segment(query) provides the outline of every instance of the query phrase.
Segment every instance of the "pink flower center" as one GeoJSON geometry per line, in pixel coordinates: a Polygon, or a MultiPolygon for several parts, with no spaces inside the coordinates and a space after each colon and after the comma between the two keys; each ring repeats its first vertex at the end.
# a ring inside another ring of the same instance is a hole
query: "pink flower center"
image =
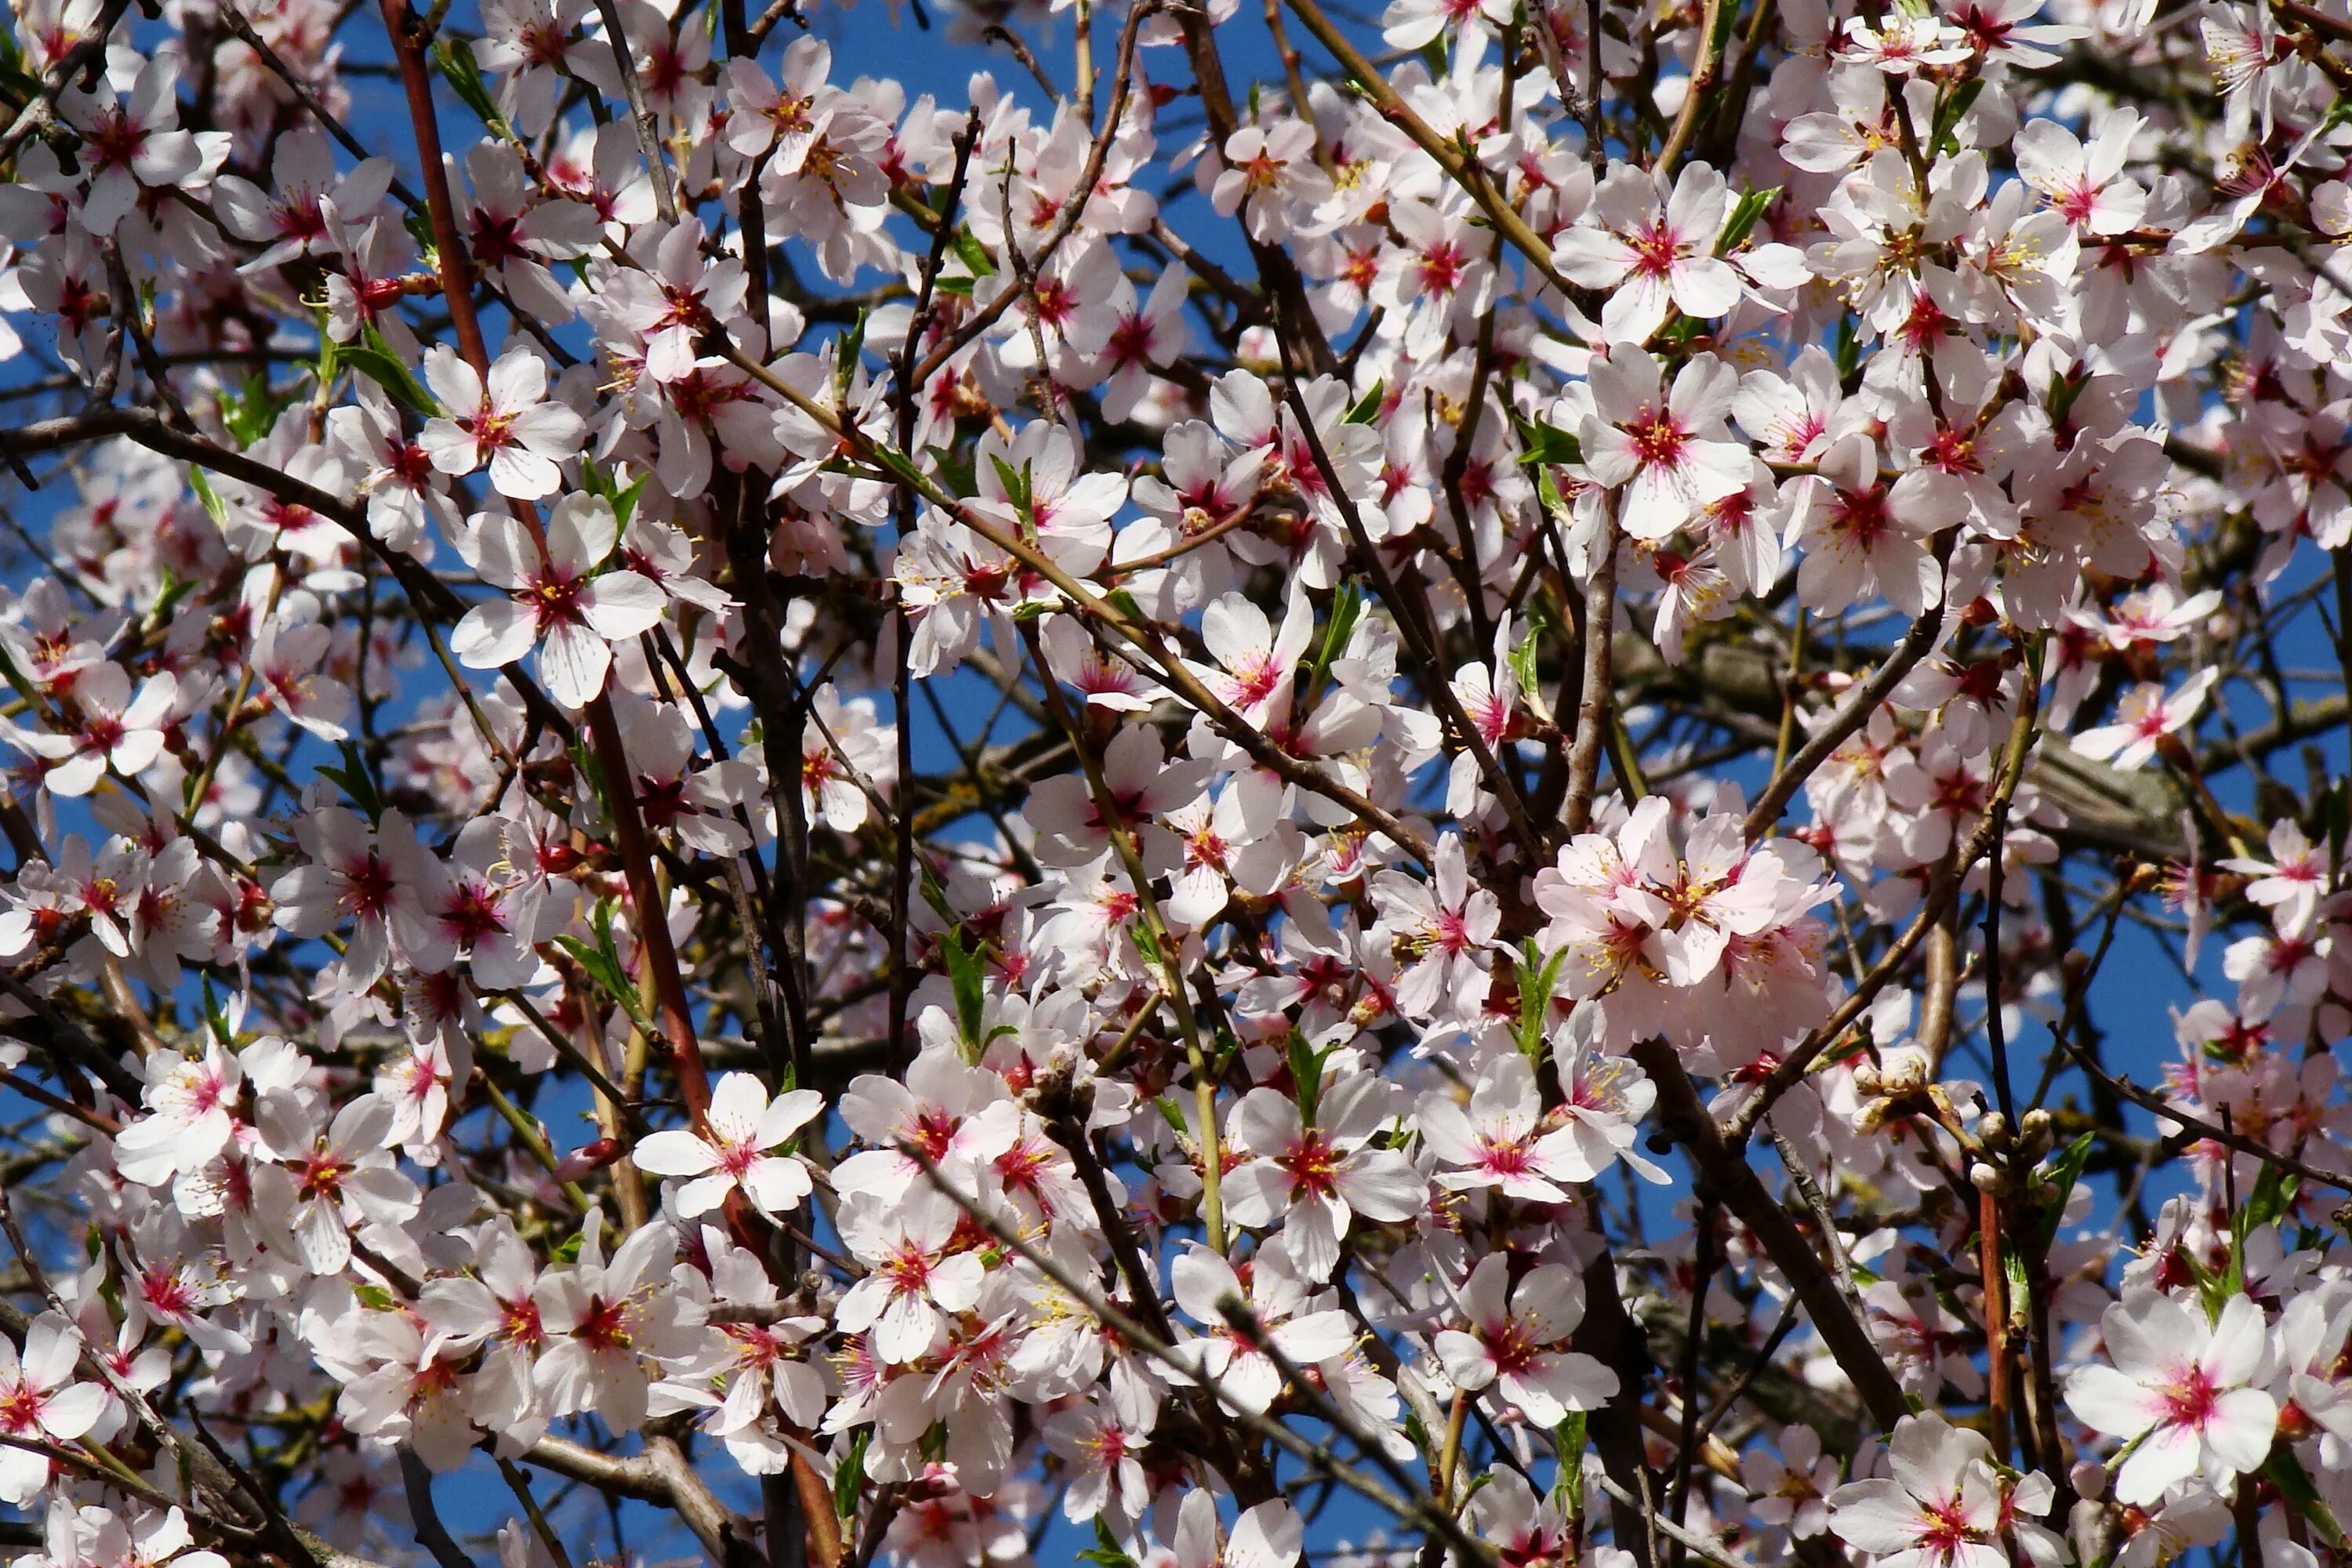
{"type": "Polygon", "coordinates": [[[1318,1131],[1307,1130],[1279,1162],[1289,1173],[1297,1189],[1316,1196],[1331,1196],[1336,1191],[1336,1176],[1342,1163],[1342,1155],[1318,1131]]]}
{"type": "Polygon", "coordinates": [[[1623,427],[1643,464],[1673,468],[1681,463],[1690,435],[1664,408],[1645,408],[1635,420],[1623,427]]]}
{"type": "Polygon", "coordinates": [[[2172,1381],[2158,1389],[2167,1425],[2185,1426],[2200,1431],[2213,1418],[2219,1401],[2219,1392],[2209,1373],[2200,1366],[2191,1365],[2180,1371],[2172,1381]]]}
{"type": "Polygon", "coordinates": [[[1633,271],[1637,276],[1665,279],[1682,256],[1683,247],[1679,239],[1662,221],[1654,220],[1645,224],[1626,237],[1626,242],[1634,254],[1633,271]]]}

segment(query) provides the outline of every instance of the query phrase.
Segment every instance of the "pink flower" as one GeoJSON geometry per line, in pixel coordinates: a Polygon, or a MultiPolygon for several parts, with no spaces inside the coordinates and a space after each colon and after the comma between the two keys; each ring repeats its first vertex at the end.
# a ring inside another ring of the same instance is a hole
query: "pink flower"
{"type": "Polygon", "coordinates": [[[2035,1562],[2054,1561],[2034,1548],[2059,1544],[2045,1530],[2016,1516],[2046,1514],[2054,1495],[2051,1482],[2036,1472],[2017,1481],[2011,1494],[1985,1438],[1976,1432],[1952,1427],[1940,1414],[1904,1417],[1890,1438],[1887,1462],[1892,1477],[1860,1479],[1838,1488],[1829,1498],[1831,1530],[1848,1544],[1874,1555],[1878,1568],[2010,1568],[2011,1559],[2001,1536],[2014,1527],[2035,1562]]]}
{"type": "Polygon", "coordinates": [[[2245,857],[2224,858],[2219,866],[2253,879],[2244,890],[2248,900],[2272,910],[2274,925],[2283,935],[2308,935],[2315,922],[2320,900],[2330,880],[2327,847],[2311,845],[2296,822],[2288,817],[2273,824],[2268,840],[2271,859],[2245,857]]]}
{"type": "Polygon", "coordinates": [[[558,505],[546,523],[544,550],[513,517],[484,518],[477,545],[482,578],[511,596],[475,605],[451,634],[451,649],[467,668],[495,669],[515,663],[537,646],[541,670],[551,695],[570,709],[583,709],[602,692],[611,663],[610,641],[631,639],[657,623],[668,601],[653,579],[627,569],[603,571],[618,538],[617,523],[611,505],[600,497],[573,493],[558,505]]]}
{"type": "Polygon", "coordinates": [[[798,1205],[813,1186],[805,1164],[795,1156],[773,1154],[824,1109],[824,1096],[813,1089],[795,1089],[771,1100],[757,1076],[730,1071],[715,1085],[706,1115],[707,1133],[671,1129],[652,1133],[636,1144],[633,1156],[640,1168],[651,1174],[690,1178],[676,1195],[677,1212],[691,1219],[719,1207],[732,1191],[741,1190],[757,1208],[772,1218],[798,1205]]]}
{"type": "Polygon", "coordinates": [[[845,1333],[870,1332],[873,1352],[886,1364],[901,1365],[926,1356],[946,1336],[951,1316],[971,1309],[979,1299],[984,1269],[978,1253],[949,1250],[955,1241],[960,1211],[952,1200],[934,1189],[924,1187],[896,1194],[889,1202],[864,1194],[844,1204],[840,1223],[844,1242],[867,1270],[843,1296],[835,1313],[835,1325],[845,1333]]]}
{"type": "Polygon", "coordinates": [[[1180,1346],[1201,1379],[1230,1407],[1255,1415],[1268,1409],[1281,1391],[1285,1379],[1273,1355],[1234,1326],[1225,1314],[1228,1302],[1244,1303],[1265,1343],[1295,1366],[1313,1366],[1345,1353],[1354,1336],[1350,1320],[1343,1310],[1313,1307],[1308,1282],[1301,1279],[1286,1249],[1269,1246],[1250,1260],[1251,1278],[1245,1293],[1234,1265],[1205,1247],[1191,1244],[1175,1259],[1171,1269],[1172,1294],[1181,1310],[1208,1331],[1180,1346]]]}
{"type": "Polygon", "coordinates": [[[1481,1259],[1456,1299],[1469,1330],[1445,1330],[1434,1336],[1433,1350],[1458,1387],[1475,1393],[1492,1385],[1505,1400],[1523,1412],[1530,1423],[1548,1430],[1560,1424],[1570,1411],[1595,1410],[1619,1392],[1618,1375],[1589,1354],[1559,1349],[1581,1320],[1584,1305],[1580,1283],[1573,1270],[1558,1264],[1538,1264],[1512,1287],[1510,1255],[1496,1251],[1481,1259]]]}
{"type": "Polygon", "coordinates": [[[1303,1272],[1318,1281],[1328,1278],[1354,1215],[1386,1224],[1410,1218],[1423,1206],[1426,1186],[1408,1158],[1397,1151],[1369,1146],[1389,1115],[1387,1082],[1377,1074],[1362,1073],[1326,1086],[1312,1128],[1303,1123],[1297,1104],[1275,1089],[1258,1089],[1245,1095],[1233,1115],[1233,1134],[1254,1159],[1224,1173],[1223,1199],[1227,1217],[1243,1226],[1263,1228],[1279,1224],[1303,1272]]]}
{"type": "Polygon", "coordinates": [[[110,772],[123,779],[136,779],[161,756],[178,691],[177,679],[168,671],[145,678],[133,695],[129,678],[120,665],[103,660],[74,674],[68,694],[81,719],[71,734],[9,728],[5,731],[16,745],[47,763],[41,783],[51,795],[72,799],[89,795],[110,772]]]}
{"type": "Polygon", "coordinates": [[[1724,424],[1738,387],[1738,373],[1713,355],[1697,355],[1680,368],[1668,393],[1658,361],[1638,347],[1619,342],[1606,359],[1595,358],[1590,374],[1594,412],[1584,418],[1580,437],[1585,464],[1595,482],[1611,489],[1624,489],[1619,519],[1629,537],[1643,540],[1664,539],[1689,521],[1701,507],[1748,488],[1752,462],[1747,449],[1728,438],[1724,424]]]}
{"type": "Polygon", "coordinates": [[[2119,108],[2099,114],[2087,146],[2067,127],[2050,120],[2034,120],[2015,137],[2014,151],[2020,178],[2043,195],[2069,225],[2102,237],[2125,233],[2138,226],[2149,204],[2147,190],[2120,174],[2142,121],[2137,110],[2119,108]]]}
{"type": "Polygon", "coordinates": [[[175,55],[151,58],[142,66],[126,99],[118,96],[102,73],[96,94],[71,89],[59,96],[59,108],[81,139],[80,163],[90,182],[79,216],[80,226],[94,237],[109,237],[146,191],[184,186],[195,180],[208,161],[215,167],[229,147],[227,135],[219,132],[194,133],[178,130],[176,89],[181,58],[175,55]]]}
{"type": "Polygon", "coordinates": [[[1562,275],[1577,285],[1612,291],[1602,308],[1602,330],[1612,342],[1646,342],[1674,309],[1693,319],[1706,320],[1726,315],[1742,297],[1738,277],[1730,265],[1714,253],[1730,210],[1731,195],[1721,175],[1704,163],[1685,165],[1669,193],[1659,177],[1621,163],[1600,184],[1583,220],[1559,236],[1552,258],[1562,275]]]}
{"type": "MultiPolygon", "coordinates": [[[[69,1446],[90,1432],[106,1412],[110,1396],[100,1384],[72,1381],[83,1342],[78,1330],[56,1311],[45,1311],[32,1321],[26,1331],[21,1361],[13,1343],[0,1337],[0,1434],[20,1442],[69,1446]]],[[[50,1460],[25,1447],[0,1447],[0,1498],[20,1508],[30,1504],[50,1479],[50,1460]]]]}
{"type": "Polygon", "coordinates": [[[2068,1382],[2063,1394],[2069,1409],[2093,1429],[2124,1440],[2131,1447],[2116,1479],[2115,1496],[2126,1504],[2153,1504],[2174,1484],[2197,1477],[2225,1490],[2238,1475],[2259,1468],[2269,1453],[2280,1410],[2273,1395],[2258,1387],[2270,1347],[2262,1309],[2243,1295],[2231,1296],[2217,1316],[2145,1289],[2107,1308],[2100,1326],[2111,1364],[2095,1364],[2079,1369],[2068,1382]]]}
{"type": "Polygon", "coordinates": [[[1507,1197],[1532,1203],[1565,1203],[1571,1184],[1591,1179],[1598,1171],[1579,1151],[1577,1132],[1564,1127],[1538,1137],[1543,1110],[1532,1062],[1517,1051],[1496,1058],[1479,1074],[1466,1110],[1448,1094],[1434,1091],[1422,1096],[1415,1115],[1421,1142],[1447,1167],[1433,1177],[1440,1185],[1456,1191],[1492,1187],[1507,1197]]]}
{"type": "Polygon", "coordinates": [[[559,464],[578,454],[585,428],[579,415],[560,401],[547,401],[546,363],[530,348],[511,348],[490,368],[487,386],[471,366],[445,346],[427,353],[424,369],[430,389],[450,414],[426,422],[419,442],[438,471],[453,476],[467,475],[488,463],[491,482],[500,494],[518,500],[534,500],[554,493],[562,482],[559,464]]]}
{"type": "Polygon", "coordinates": [[[2121,772],[2136,772],[2152,760],[2161,741],[2188,726],[2195,718],[2220,676],[2217,668],[2206,665],[2174,692],[2168,694],[2159,681],[2137,685],[2120,700],[2114,722],[2083,731],[2072,738],[2071,748],[2078,754],[2106,762],[2121,772]]]}

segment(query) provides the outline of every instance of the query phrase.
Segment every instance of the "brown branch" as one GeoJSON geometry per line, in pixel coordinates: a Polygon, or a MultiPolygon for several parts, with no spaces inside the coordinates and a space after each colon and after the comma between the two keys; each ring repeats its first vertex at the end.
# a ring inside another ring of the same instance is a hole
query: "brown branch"
{"type": "Polygon", "coordinates": [[[1882,1430],[1889,1430],[1911,1410],[1907,1398],[1864,1323],[1856,1316],[1832,1273],[1740,1152],[1725,1141],[1673,1047],[1655,1037],[1635,1045],[1632,1054],[1657,1088],[1662,1127],[1687,1150],[1699,1180],[1744,1224],[1801,1301],[1823,1342],[1882,1430]]]}
{"type": "Polygon", "coordinates": [[[1745,835],[1751,843],[1771,831],[1790,801],[1814,772],[1865,722],[1885,699],[1936,643],[1944,621],[1939,608],[1916,620],[1902,640],[1867,680],[1854,689],[1769,783],[1745,819],[1745,835]]]}

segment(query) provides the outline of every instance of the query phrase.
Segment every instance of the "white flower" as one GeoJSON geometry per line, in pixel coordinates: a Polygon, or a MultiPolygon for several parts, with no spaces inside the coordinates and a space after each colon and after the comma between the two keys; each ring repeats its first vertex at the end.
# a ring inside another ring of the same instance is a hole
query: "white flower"
{"type": "Polygon", "coordinates": [[[487,384],[464,360],[444,346],[427,353],[424,369],[430,389],[450,414],[425,423],[419,443],[440,472],[454,476],[467,475],[488,463],[492,485],[500,494],[518,500],[534,500],[554,493],[562,481],[559,464],[578,454],[585,429],[580,416],[561,401],[547,401],[547,365],[532,349],[511,348],[490,367],[487,384]]]}
{"type": "Polygon", "coordinates": [[[2072,739],[2072,749],[2079,754],[2109,763],[2121,772],[2136,772],[2154,757],[2161,742],[2190,724],[2220,676],[2217,668],[2206,665],[2178,689],[2168,695],[2160,682],[2144,682],[2133,688],[2118,705],[2115,721],[2081,731],[2072,739]]]}
{"type": "Polygon", "coordinates": [[[797,1206],[812,1189],[805,1163],[796,1156],[773,1154],[824,1110],[824,1096],[813,1089],[795,1089],[770,1100],[765,1088],[752,1073],[731,1072],[722,1076],[712,1090],[702,1133],[676,1130],[653,1132],[637,1144],[633,1154],[639,1168],[652,1174],[692,1178],[676,1194],[676,1209],[682,1217],[694,1218],[721,1205],[730,1193],[740,1189],[761,1212],[772,1217],[797,1206]]]}
{"type": "Polygon", "coordinates": [[[873,1352],[886,1364],[904,1364],[928,1354],[947,1333],[950,1316],[970,1310],[978,1300],[984,1272],[981,1258],[972,1251],[947,1252],[956,1235],[961,1211],[952,1200],[931,1187],[897,1193],[889,1202],[866,1196],[844,1204],[840,1222],[843,1239],[868,1271],[845,1291],[835,1313],[835,1326],[847,1334],[870,1331],[873,1352]]]}
{"type": "Polygon", "coordinates": [[[1223,1173],[1223,1197],[1226,1216],[1244,1226],[1265,1227],[1279,1224],[1302,1269],[1316,1281],[1328,1278],[1354,1215],[1386,1223],[1410,1219],[1423,1207],[1427,1187],[1409,1159],[1398,1151],[1370,1146],[1389,1113],[1389,1084],[1377,1074],[1363,1073],[1325,1086],[1313,1127],[1303,1125],[1298,1106],[1285,1094],[1267,1089],[1252,1089],[1234,1112],[1232,1132],[1243,1148],[1257,1157],[1223,1173]]]}
{"type": "Polygon", "coordinates": [[[2054,1494],[2051,1483],[2038,1473],[2022,1478],[2005,1500],[2005,1480],[1994,1464],[1990,1443],[1979,1433],[1951,1426],[1941,1415],[1931,1413],[1900,1420],[1888,1444],[1889,1479],[1869,1479],[1848,1483],[1829,1495],[1830,1527],[1843,1542],[1874,1555],[1878,1568],[2010,1568],[2011,1558],[2001,1538],[2012,1527],[2037,1562],[2063,1560],[2044,1556],[2039,1546],[2063,1546],[2043,1529],[2010,1514],[2046,1514],[2054,1494]]]}
{"type": "Polygon", "coordinates": [[[1728,437],[1724,425],[1740,384],[1737,372],[1713,355],[1701,354],[1684,363],[1667,392],[1658,361],[1641,348],[1620,342],[1605,359],[1596,357],[1590,372],[1593,412],[1584,417],[1580,433],[1585,465],[1595,482],[1611,489],[1624,488],[1619,520],[1628,536],[1642,540],[1662,540],[1690,521],[1702,507],[1748,488],[1752,468],[1750,453],[1728,437]]]}
{"type": "MultiPolygon", "coordinates": [[[[72,1381],[83,1342],[73,1325],[55,1311],[44,1311],[27,1326],[21,1361],[14,1345],[0,1336],[0,1434],[17,1441],[69,1446],[91,1431],[105,1413],[110,1397],[101,1384],[72,1381]]],[[[20,1508],[30,1504],[50,1479],[50,1460],[30,1448],[13,1445],[0,1449],[0,1498],[20,1508]]]]}
{"type": "Polygon", "coordinates": [[[1494,1385],[1502,1398],[1523,1412],[1531,1423],[1549,1431],[1565,1419],[1569,1412],[1595,1410],[1619,1392],[1618,1374],[1588,1354],[1559,1349],[1581,1320],[1584,1308],[1581,1284],[1574,1271],[1557,1264],[1538,1264],[1513,1287],[1509,1255],[1497,1252],[1482,1258],[1457,1296],[1458,1306],[1469,1330],[1444,1330],[1435,1336],[1433,1348],[1457,1387],[1475,1392],[1494,1385]]]}
{"type": "Polygon", "coordinates": [[[603,570],[619,537],[612,505],[599,497],[575,493],[559,504],[546,524],[543,550],[517,519],[500,516],[484,518],[478,543],[480,574],[511,596],[476,605],[453,630],[449,645],[460,662],[470,668],[500,669],[539,647],[541,672],[555,700],[574,710],[584,708],[602,692],[612,660],[610,642],[633,638],[658,623],[668,599],[653,579],[629,569],[603,570]]]}
{"type": "Polygon", "coordinates": [[[1731,195],[1720,174],[1702,163],[1684,165],[1670,192],[1663,188],[1662,178],[1621,163],[1601,181],[1585,219],[1561,234],[1553,252],[1554,266],[1573,284],[1612,291],[1602,308],[1602,330],[1612,341],[1644,343],[1664,321],[1671,309],[1699,321],[1721,317],[1738,302],[1742,291],[1737,273],[1714,252],[1731,206],[1731,195]]]}
{"type": "Polygon", "coordinates": [[[2242,1295],[2230,1297],[2218,1317],[2145,1289],[2107,1308],[2100,1326],[2111,1363],[2083,1367],[2069,1379],[2063,1394],[2069,1410],[2093,1428],[2133,1445],[2116,1479],[2116,1497],[2125,1504],[2152,1504],[2177,1482],[2199,1477],[2222,1489],[2239,1474],[2258,1468],[2268,1455],[2280,1412],[2274,1397],[2258,1386],[2271,1347],[2261,1308],[2242,1295]]]}

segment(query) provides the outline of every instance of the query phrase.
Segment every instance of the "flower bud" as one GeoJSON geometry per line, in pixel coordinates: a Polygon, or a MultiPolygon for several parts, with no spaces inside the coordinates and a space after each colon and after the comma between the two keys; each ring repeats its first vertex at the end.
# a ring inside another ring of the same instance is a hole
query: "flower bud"
{"type": "Polygon", "coordinates": [[[557,1162],[554,1173],[559,1182],[576,1182],[613,1163],[623,1152],[621,1144],[612,1137],[601,1137],[557,1162]]]}

